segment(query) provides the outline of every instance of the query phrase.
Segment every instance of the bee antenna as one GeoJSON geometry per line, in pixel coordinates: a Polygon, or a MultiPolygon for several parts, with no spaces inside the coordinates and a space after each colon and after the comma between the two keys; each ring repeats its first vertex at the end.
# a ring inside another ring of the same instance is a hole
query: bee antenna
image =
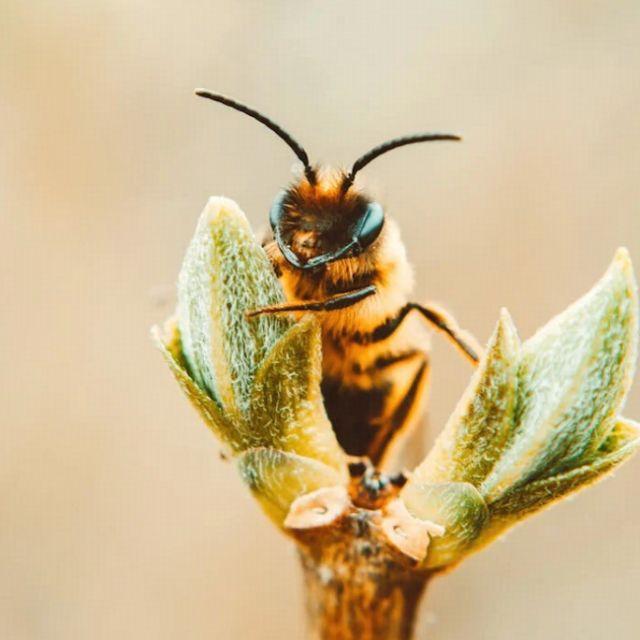
{"type": "Polygon", "coordinates": [[[305,175],[311,184],[315,184],[317,179],[315,172],[309,161],[308,154],[300,144],[289,134],[273,121],[259,112],[245,105],[225,96],[211,92],[205,89],[196,89],[195,94],[200,97],[206,98],[222,104],[254,118],[272,131],[288,145],[303,164],[305,175]]]}
{"type": "Polygon", "coordinates": [[[341,189],[344,194],[352,185],[356,174],[364,167],[379,156],[392,150],[406,145],[423,142],[438,141],[459,141],[463,138],[453,134],[427,133],[422,133],[396,138],[378,145],[357,159],[352,166],[349,174],[344,177],[341,189]]]}

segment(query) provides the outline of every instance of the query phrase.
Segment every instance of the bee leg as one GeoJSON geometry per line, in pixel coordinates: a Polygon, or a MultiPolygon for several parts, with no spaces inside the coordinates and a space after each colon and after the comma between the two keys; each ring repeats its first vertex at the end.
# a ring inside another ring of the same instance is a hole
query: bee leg
{"type": "Polygon", "coordinates": [[[416,303],[410,303],[413,309],[417,310],[424,318],[447,336],[463,353],[472,363],[477,364],[482,351],[474,337],[460,328],[454,319],[445,312],[439,309],[432,307],[423,306],[416,303]]]}
{"type": "Polygon", "coordinates": [[[319,301],[309,301],[301,303],[285,303],[261,308],[247,313],[249,318],[264,314],[269,314],[284,313],[298,311],[306,311],[317,312],[337,310],[347,308],[376,293],[377,289],[373,284],[359,289],[350,291],[319,301]]]}
{"type": "Polygon", "coordinates": [[[406,303],[394,317],[390,318],[383,324],[374,329],[371,335],[371,341],[376,342],[387,338],[397,330],[407,315],[413,310],[417,311],[430,323],[445,334],[463,353],[472,363],[477,364],[481,351],[474,338],[459,328],[454,319],[442,310],[421,305],[417,303],[406,303]]]}

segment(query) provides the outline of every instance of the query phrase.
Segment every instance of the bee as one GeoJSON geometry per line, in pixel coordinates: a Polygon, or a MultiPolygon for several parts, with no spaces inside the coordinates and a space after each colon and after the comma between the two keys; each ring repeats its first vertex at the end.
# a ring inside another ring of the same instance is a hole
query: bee
{"type": "Polygon", "coordinates": [[[270,209],[269,218],[272,234],[263,244],[284,290],[286,303],[251,311],[250,316],[272,313],[318,312],[322,330],[323,372],[321,387],[326,410],[341,446],[352,456],[367,457],[376,465],[384,467],[395,444],[403,440],[417,421],[426,396],[429,373],[429,338],[420,325],[429,324],[450,339],[471,363],[478,363],[479,351],[476,341],[459,327],[453,318],[442,309],[410,301],[413,275],[397,225],[385,212],[381,204],[371,199],[354,185],[356,174],[377,157],[400,147],[420,142],[461,140],[456,134],[424,133],[396,138],[375,147],[356,160],[349,171],[322,169],[311,164],[306,151],[293,137],[265,115],[230,98],[205,90],[196,90],[196,95],[222,104],[253,118],[271,130],[289,146],[305,168],[297,181],[278,194],[270,209]]]}

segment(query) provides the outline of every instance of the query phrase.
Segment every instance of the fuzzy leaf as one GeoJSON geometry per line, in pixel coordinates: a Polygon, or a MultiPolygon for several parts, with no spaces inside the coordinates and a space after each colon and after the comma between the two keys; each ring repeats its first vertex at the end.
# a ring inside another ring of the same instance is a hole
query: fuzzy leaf
{"type": "Polygon", "coordinates": [[[326,414],[320,390],[322,370],[321,337],[319,324],[313,317],[307,316],[289,330],[276,344],[266,358],[256,376],[251,398],[251,424],[254,436],[255,446],[267,446],[316,459],[346,473],[345,457],[326,414]]]}
{"type": "Polygon", "coordinates": [[[640,425],[634,421],[625,418],[619,417],[614,427],[600,447],[596,452],[590,454],[583,459],[581,466],[585,464],[588,465],[603,458],[608,455],[619,452],[632,443],[640,436],[640,425]]]}
{"type": "Polygon", "coordinates": [[[239,457],[238,464],[241,475],[266,513],[278,526],[282,525],[294,500],[303,495],[324,487],[342,486],[346,484],[344,478],[334,469],[316,460],[295,454],[267,448],[250,449],[239,457]]]}
{"type": "Polygon", "coordinates": [[[487,507],[482,497],[471,484],[458,482],[429,484],[421,484],[412,481],[405,486],[401,493],[401,497],[411,515],[422,520],[428,520],[444,527],[444,536],[432,538],[424,565],[429,568],[436,568],[452,564],[458,561],[480,533],[487,519],[488,513],[487,507]]]}
{"type": "Polygon", "coordinates": [[[264,252],[254,239],[245,217],[235,202],[225,198],[211,198],[200,217],[195,234],[188,248],[179,277],[178,292],[178,315],[183,351],[191,373],[197,384],[219,403],[227,415],[237,421],[247,414],[251,387],[257,370],[268,351],[293,323],[285,318],[267,315],[247,321],[245,312],[282,301],[283,294],[264,252]]]}
{"type": "Polygon", "coordinates": [[[566,496],[590,485],[604,478],[633,455],[640,445],[640,425],[624,418],[620,418],[607,438],[598,451],[592,454],[590,460],[581,466],[548,478],[542,479],[523,486],[510,489],[497,501],[489,505],[491,517],[491,526],[483,536],[483,544],[523,518],[551,505],[566,496]]]}
{"type": "Polygon", "coordinates": [[[266,315],[247,320],[246,311],[281,301],[282,292],[266,256],[253,237],[245,217],[234,202],[223,198],[211,198],[199,220],[196,232],[185,257],[179,283],[178,328],[172,327],[172,347],[169,351],[161,339],[158,343],[187,396],[195,404],[215,433],[237,453],[250,449],[265,447],[316,459],[334,468],[341,478],[347,478],[346,461],[325,412],[320,390],[321,372],[321,339],[319,324],[311,315],[294,324],[292,320],[266,315]]]}
{"type": "Polygon", "coordinates": [[[156,345],[160,350],[183,391],[190,401],[198,411],[207,425],[220,440],[234,451],[241,450],[241,440],[239,432],[224,415],[216,403],[195,383],[186,370],[180,344],[180,335],[175,321],[168,321],[163,332],[156,325],[152,330],[152,337],[156,345]]]}
{"type": "Polygon", "coordinates": [[[424,462],[414,471],[413,483],[468,482],[477,486],[483,481],[500,455],[512,428],[515,399],[519,343],[515,328],[507,311],[503,310],[484,356],[462,398],[424,462]]]}
{"type": "Polygon", "coordinates": [[[481,491],[489,503],[497,501],[511,489],[573,466],[587,451],[597,449],[607,436],[615,421],[615,416],[630,385],[636,352],[637,332],[637,304],[635,283],[628,255],[625,250],[619,250],[609,269],[591,291],[554,319],[523,345],[518,378],[518,399],[515,428],[506,451],[482,486],[481,491]]]}

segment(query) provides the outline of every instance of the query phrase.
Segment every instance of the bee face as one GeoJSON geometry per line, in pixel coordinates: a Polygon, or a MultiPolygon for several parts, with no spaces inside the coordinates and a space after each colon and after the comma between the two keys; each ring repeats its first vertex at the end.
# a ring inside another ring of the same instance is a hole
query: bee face
{"type": "Polygon", "coordinates": [[[367,250],[379,235],[384,223],[384,215],[382,207],[354,189],[346,191],[342,188],[345,174],[333,173],[318,179],[312,183],[307,178],[278,195],[271,211],[270,220],[276,239],[285,258],[292,266],[303,269],[315,269],[339,259],[356,256],[367,250]]]}
{"type": "Polygon", "coordinates": [[[197,89],[196,94],[229,107],[256,120],[269,129],[288,145],[303,165],[305,178],[298,184],[281,193],[271,207],[270,221],[278,247],[289,264],[301,270],[312,270],[337,260],[362,254],[375,240],[381,232],[384,222],[384,212],[379,204],[369,200],[353,188],[354,178],[360,170],[378,157],[394,149],[419,142],[450,140],[461,140],[458,136],[451,134],[425,133],[395,138],[375,147],[357,159],[348,174],[338,173],[321,178],[310,162],[307,152],[293,137],[268,117],[252,108],[225,96],[202,89],[197,89]]]}

